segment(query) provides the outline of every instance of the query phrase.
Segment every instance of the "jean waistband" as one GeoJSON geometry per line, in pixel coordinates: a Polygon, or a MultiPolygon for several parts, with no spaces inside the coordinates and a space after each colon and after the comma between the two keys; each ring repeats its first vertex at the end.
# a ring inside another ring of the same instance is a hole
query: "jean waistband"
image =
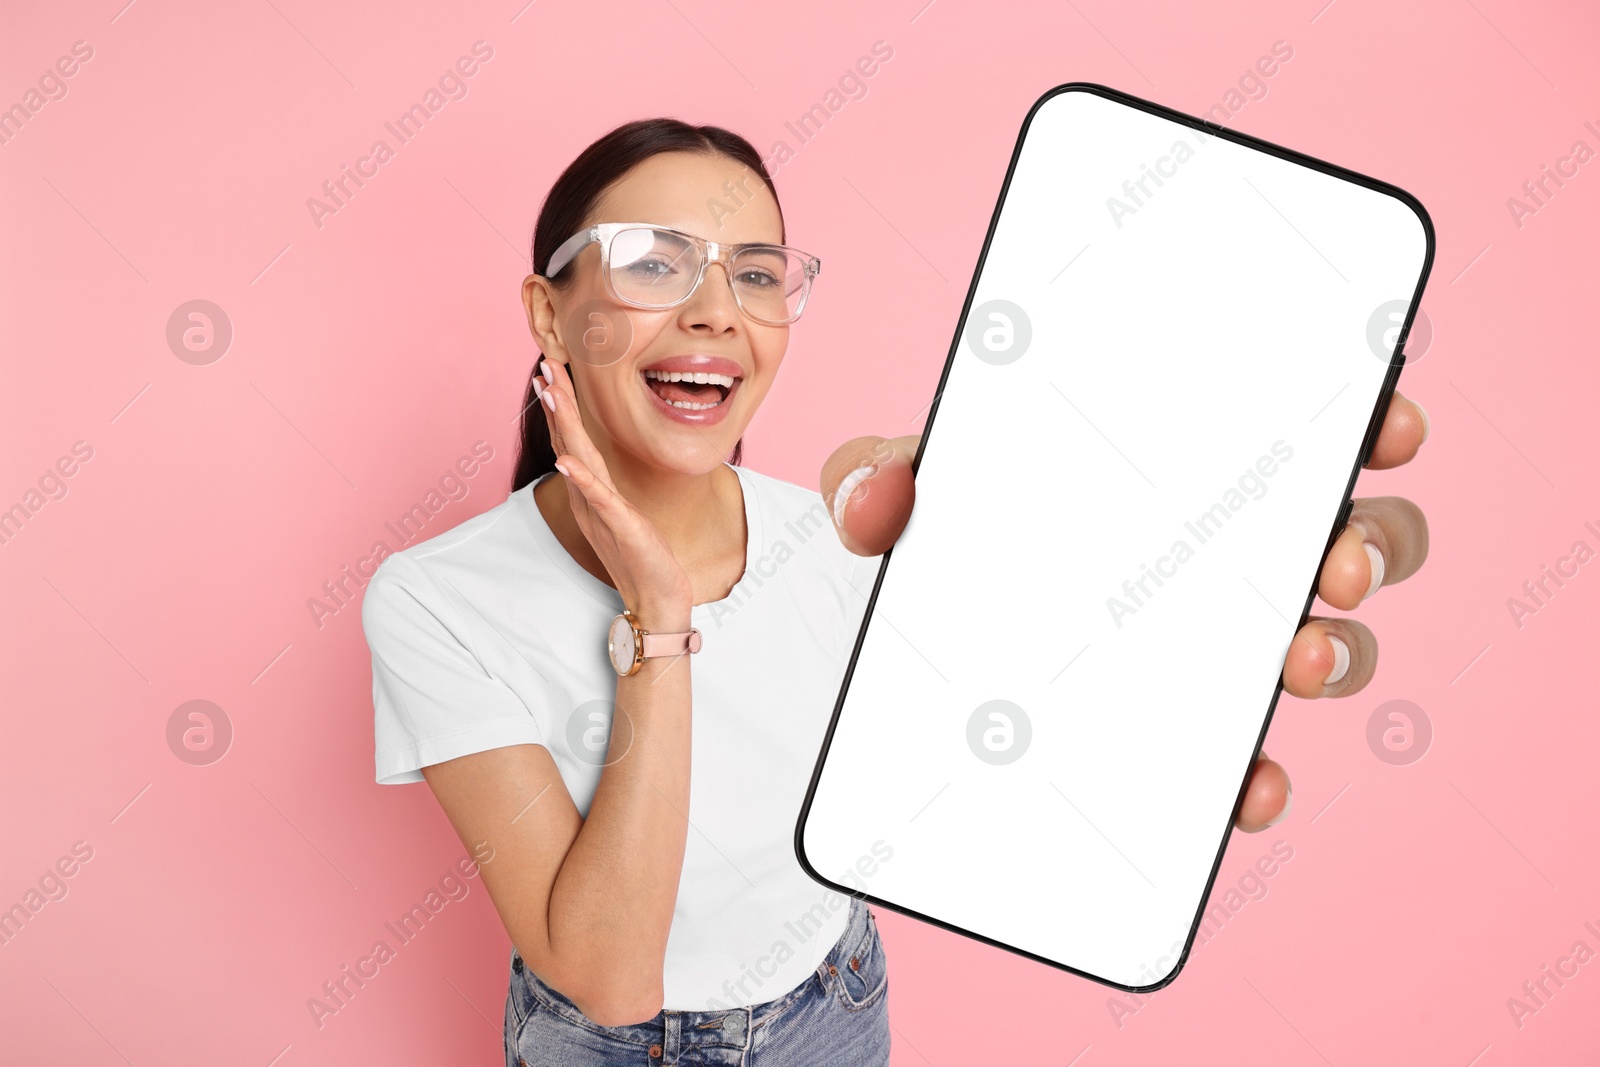
{"type": "MultiPolygon", "coordinates": [[[[677,1059],[677,1050],[686,1046],[718,1046],[728,1048],[748,1048],[751,1029],[786,1009],[810,988],[810,978],[773,1000],[752,1005],[718,1010],[696,1011],[664,1009],[649,1021],[621,1026],[603,1026],[590,1020],[569,998],[536,977],[512,947],[512,966],[546,1007],[573,1024],[640,1047],[664,1045],[668,1063],[677,1059]]],[[[849,966],[852,953],[857,952],[870,933],[868,906],[859,898],[851,896],[846,929],[818,964],[814,975],[825,989],[833,989],[838,970],[849,966]]]]}

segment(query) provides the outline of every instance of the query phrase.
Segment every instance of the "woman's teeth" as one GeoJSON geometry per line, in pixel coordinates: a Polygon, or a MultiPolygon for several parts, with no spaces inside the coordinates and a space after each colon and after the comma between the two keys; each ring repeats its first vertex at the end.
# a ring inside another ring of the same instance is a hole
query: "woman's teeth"
{"type": "Polygon", "coordinates": [[[669,372],[654,370],[645,370],[642,375],[648,380],[660,384],[653,390],[662,401],[670,406],[684,410],[701,411],[716,408],[726,401],[732,390],[736,380],[733,376],[707,372],[669,372]],[[688,398],[695,394],[716,396],[709,402],[688,398]]]}
{"type": "Polygon", "coordinates": [[[731,388],[735,379],[730,376],[705,372],[687,373],[646,370],[643,374],[648,378],[668,382],[689,382],[697,384],[713,384],[731,388]]]}

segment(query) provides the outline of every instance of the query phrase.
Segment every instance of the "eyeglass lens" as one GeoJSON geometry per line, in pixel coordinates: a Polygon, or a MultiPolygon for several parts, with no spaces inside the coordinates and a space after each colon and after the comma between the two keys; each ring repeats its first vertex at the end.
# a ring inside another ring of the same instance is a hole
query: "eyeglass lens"
{"type": "MultiPolygon", "coordinates": [[[[610,281],[617,294],[626,300],[652,307],[668,307],[686,298],[701,270],[702,252],[696,243],[664,229],[630,228],[615,233],[610,248],[610,281]]],[[[777,246],[759,246],[740,250],[734,257],[729,273],[739,306],[754,318],[777,323],[792,321],[801,309],[810,281],[805,269],[806,258],[777,246]]]]}

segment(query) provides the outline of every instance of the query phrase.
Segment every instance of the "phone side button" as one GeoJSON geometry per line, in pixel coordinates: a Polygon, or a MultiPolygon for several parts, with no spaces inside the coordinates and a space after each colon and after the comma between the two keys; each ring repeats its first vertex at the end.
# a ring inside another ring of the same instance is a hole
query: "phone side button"
{"type": "Polygon", "coordinates": [[[1392,389],[1385,397],[1370,426],[1368,439],[1364,440],[1361,457],[1361,468],[1366,468],[1370,462],[1383,424],[1386,419],[1393,393],[1392,389]]]}
{"type": "Polygon", "coordinates": [[[1336,538],[1343,530],[1353,510],[1353,498],[1347,498],[1342,505],[1339,515],[1334,527],[1334,537],[1336,538]]]}

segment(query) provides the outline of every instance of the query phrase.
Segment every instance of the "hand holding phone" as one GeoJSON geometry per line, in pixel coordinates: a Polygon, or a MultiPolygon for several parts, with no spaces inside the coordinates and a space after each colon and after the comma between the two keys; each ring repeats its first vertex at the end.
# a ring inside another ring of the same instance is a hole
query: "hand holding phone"
{"type": "MultiPolygon", "coordinates": [[[[876,838],[895,849],[870,880],[865,899],[1116,987],[1144,992],[1169,982],[1186,958],[1232,822],[1258,826],[1247,789],[1279,693],[1311,696],[1353,693],[1370,679],[1377,645],[1358,621],[1308,617],[1314,593],[1340,609],[1417,569],[1426,551],[1426,526],[1415,506],[1399,498],[1350,498],[1359,468],[1406,462],[1426,428],[1419,408],[1391,398],[1435,246],[1430,220],[1414,197],[1382,182],[1099,86],[1073,83],[1044,94],[1025,121],[949,358],[911,463],[917,503],[882,562],[795,834],[798,859],[814,878],[848,892],[842,870],[876,838]]],[[[892,486],[862,511],[868,526],[894,522],[892,486]]],[[[1265,769],[1257,808],[1278,807],[1265,769]]],[[[905,446],[875,465],[892,470],[905,446]]]]}
{"type": "MultiPolygon", "coordinates": [[[[916,499],[912,462],[922,439],[919,434],[889,439],[869,435],[848,441],[833,452],[821,468],[820,483],[823,499],[834,502],[842,488],[847,494],[839,509],[841,543],[862,556],[880,555],[895,543],[908,522],[916,499]],[[850,473],[872,466],[880,468],[868,480],[845,484],[850,473]]],[[[1414,575],[1426,559],[1430,540],[1424,511],[1406,497],[1386,496],[1355,498],[1353,512],[1324,561],[1319,575],[1318,598],[1336,610],[1354,610],[1380,586],[1395,584],[1414,575]]],[[[1351,696],[1366,687],[1376,668],[1378,643],[1372,630],[1358,620],[1313,615],[1294,637],[1283,667],[1283,691],[1302,699],[1351,696]],[[1345,643],[1350,657],[1343,670],[1328,684],[1339,658],[1329,638],[1345,643]]],[[[1260,832],[1288,815],[1291,787],[1288,772],[1263,751],[1253,766],[1234,825],[1246,833],[1260,832]]],[[[1397,391],[1391,401],[1367,470],[1398,468],[1415,458],[1428,433],[1425,409],[1397,391]]]]}

